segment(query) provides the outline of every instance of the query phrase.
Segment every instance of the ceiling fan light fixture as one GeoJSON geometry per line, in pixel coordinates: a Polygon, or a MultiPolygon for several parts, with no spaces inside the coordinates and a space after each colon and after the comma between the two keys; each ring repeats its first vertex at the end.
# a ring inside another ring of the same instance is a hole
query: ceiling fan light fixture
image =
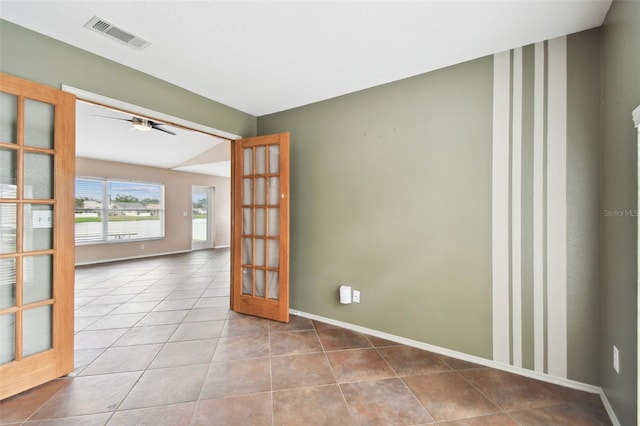
{"type": "Polygon", "coordinates": [[[136,130],[143,131],[148,131],[152,130],[152,126],[150,122],[146,120],[140,119],[134,119],[132,123],[132,125],[136,130]]]}

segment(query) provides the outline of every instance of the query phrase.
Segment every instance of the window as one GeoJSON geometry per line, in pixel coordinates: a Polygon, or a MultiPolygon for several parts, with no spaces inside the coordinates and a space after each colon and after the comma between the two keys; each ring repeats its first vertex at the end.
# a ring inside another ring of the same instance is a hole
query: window
{"type": "Polygon", "coordinates": [[[164,185],[154,183],[130,182],[89,178],[75,178],[75,239],[76,245],[110,242],[126,242],[132,240],[164,238],[164,185]]]}

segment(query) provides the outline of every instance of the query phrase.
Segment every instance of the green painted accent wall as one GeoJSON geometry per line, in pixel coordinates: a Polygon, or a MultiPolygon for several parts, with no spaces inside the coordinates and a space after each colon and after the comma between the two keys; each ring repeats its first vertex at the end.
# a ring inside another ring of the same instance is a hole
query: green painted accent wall
{"type": "Polygon", "coordinates": [[[486,358],[492,357],[491,239],[492,84],[493,57],[486,57],[430,73],[284,112],[257,118],[259,135],[287,131],[291,132],[291,308],[486,358]],[[338,288],[343,283],[361,291],[361,304],[343,305],[338,304],[338,288]]]}
{"type": "Polygon", "coordinates": [[[567,372],[570,379],[600,386],[599,364],[600,326],[599,309],[600,299],[599,276],[599,195],[597,190],[599,186],[599,166],[600,62],[600,30],[596,29],[567,36],[567,329],[567,372]]]}
{"type": "Polygon", "coordinates": [[[602,386],[621,424],[626,425],[636,424],[637,418],[637,330],[638,289],[637,274],[637,217],[625,213],[621,216],[607,215],[607,211],[632,211],[637,209],[637,135],[631,116],[632,111],[640,104],[640,1],[616,1],[612,3],[603,27],[602,56],[601,157],[601,283],[602,303],[601,374],[602,386]],[[620,375],[612,369],[612,345],[617,345],[620,352],[620,375]]]}
{"type": "Polygon", "coordinates": [[[257,122],[255,117],[206,98],[159,79],[96,55],[34,32],[4,20],[0,20],[0,71],[59,89],[63,84],[122,101],[245,137],[255,135],[257,122]]]}

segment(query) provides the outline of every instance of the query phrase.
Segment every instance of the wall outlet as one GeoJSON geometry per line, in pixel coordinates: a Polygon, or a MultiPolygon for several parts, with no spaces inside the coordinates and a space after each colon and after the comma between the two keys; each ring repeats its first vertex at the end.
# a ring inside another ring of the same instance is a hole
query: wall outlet
{"type": "Polygon", "coordinates": [[[356,290],[353,290],[353,302],[356,303],[360,303],[360,291],[356,290]]]}
{"type": "Polygon", "coordinates": [[[618,348],[614,345],[613,346],[613,367],[617,374],[618,373],[619,374],[620,373],[619,358],[619,352],[618,348]]]}
{"type": "Polygon", "coordinates": [[[141,244],[140,247],[141,250],[143,250],[145,246],[144,244],[141,244]]]}

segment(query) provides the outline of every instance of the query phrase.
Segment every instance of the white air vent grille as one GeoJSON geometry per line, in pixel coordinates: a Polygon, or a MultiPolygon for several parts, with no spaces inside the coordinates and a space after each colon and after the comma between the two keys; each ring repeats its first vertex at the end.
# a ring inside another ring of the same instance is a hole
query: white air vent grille
{"type": "Polygon", "coordinates": [[[152,44],[150,42],[123,29],[116,26],[101,18],[95,16],[83,26],[89,29],[98,32],[136,49],[141,50],[152,44]]]}

